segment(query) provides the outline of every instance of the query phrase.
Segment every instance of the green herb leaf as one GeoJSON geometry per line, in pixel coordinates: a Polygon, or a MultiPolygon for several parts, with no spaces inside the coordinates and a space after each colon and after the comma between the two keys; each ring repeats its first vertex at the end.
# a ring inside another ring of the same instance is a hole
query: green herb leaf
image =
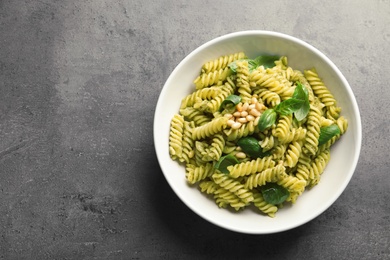
{"type": "Polygon", "coordinates": [[[255,60],[248,60],[248,65],[249,71],[252,71],[256,69],[259,65],[258,64],[255,60]]]}
{"type": "Polygon", "coordinates": [[[325,127],[321,127],[320,131],[320,135],[318,141],[319,141],[318,144],[319,146],[326,143],[328,141],[335,136],[340,134],[341,133],[340,129],[337,124],[333,124],[325,127]]]}
{"type": "Polygon", "coordinates": [[[262,65],[265,68],[271,68],[275,66],[275,61],[281,58],[279,57],[281,56],[273,55],[261,55],[257,57],[254,60],[257,65],[256,67],[258,67],[262,65]]]}
{"type": "Polygon", "coordinates": [[[297,82],[296,85],[297,85],[295,89],[292,97],[297,99],[304,100],[308,100],[308,91],[306,87],[299,82],[297,82]]]}
{"type": "Polygon", "coordinates": [[[221,104],[219,109],[220,113],[227,105],[232,104],[234,106],[241,102],[242,98],[240,96],[234,95],[229,95],[221,104]]]}
{"type": "Polygon", "coordinates": [[[302,106],[297,110],[294,113],[295,118],[299,121],[302,121],[308,114],[310,110],[310,103],[308,102],[304,102],[302,106]]]}
{"type": "Polygon", "coordinates": [[[294,111],[294,115],[297,120],[300,121],[304,119],[306,117],[310,110],[309,96],[307,88],[302,84],[299,82],[297,82],[297,85],[295,89],[293,94],[293,98],[303,101],[302,105],[297,109],[294,111]]]}
{"type": "Polygon", "coordinates": [[[260,187],[260,190],[262,194],[264,199],[267,203],[275,205],[283,203],[289,196],[290,194],[288,190],[282,186],[279,185],[275,183],[268,183],[265,185],[260,187]]]}
{"type": "Polygon", "coordinates": [[[304,101],[299,99],[291,98],[289,98],[280,103],[275,107],[275,111],[281,115],[288,115],[293,113],[298,110],[304,105],[304,101]]]}
{"type": "Polygon", "coordinates": [[[294,113],[295,118],[299,121],[303,120],[307,115],[308,114],[310,109],[310,105],[308,97],[308,91],[305,86],[298,82],[292,97],[278,104],[275,108],[275,110],[278,114],[283,115],[288,115],[294,113]]]}
{"type": "Polygon", "coordinates": [[[261,158],[270,154],[269,152],[263,152],[258,140],[255,138],[251,136],[247,136],[247,137],[240,138],[237,143],[246,154],[253,158],[257,158],[259,157],[261,158]]]}
{"type": "Polygon", "coordinates": [[[268,109],[264,111],[260,117],[258,125],[258,129],[261,131],[263,131],[274,124],[276,122],[277,114],[274,109],[268,109]]]}
{"type": "Polygon", "coordinates": [[[228,155],[220,157],[220,158],[216,164],[215,163],[214,168],[218,170],[223,173],[228,174],[229,172],[227,168],[228,166],[238,164],[236,163],[240,163],[239,162],[235,156],[228,154],[228,155]]]}

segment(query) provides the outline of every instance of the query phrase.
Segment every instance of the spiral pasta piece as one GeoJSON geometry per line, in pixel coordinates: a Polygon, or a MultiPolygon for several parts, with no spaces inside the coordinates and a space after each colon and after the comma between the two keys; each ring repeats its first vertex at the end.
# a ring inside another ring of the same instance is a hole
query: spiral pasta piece
{"type": "Polygon", "coordinates": [[[201,126],[194,128],[192,138],[196,140],[198,140],[204,138],[209,137],[220,132],[224,129],[226,128],[228,119],[224,117],[218,117],[220,118],[215,118],[211,121],[201,126]]]}
{"type": "Polygon", "coordinates": [[[242,98],[242,102],[249,102],[252,98],[250,85],[249,84],[249,70],[248,63],[247,59],[242,61],[237,61],[237,82],[238,92],[242,98]]]}
{"type": "Polygon", "coordinates": [[[307,117],[307,130],[305,142],[303,148],[303,152],[312,155],[316,154],[316,153],[318,149],[318,140],[320,133],[320,124],[321,112],[319,108],[315,105],[311,104],[309,113],[307,117]]]}
{"type": "Polygon", "coordinates": [[[274,167],[275,163],[270,155],[269,157],[258,158],[254,160],[233,165],[227,167],[229,174],[232,178],[236,178],[253,174],[257,172],[260,172],[268,168],[274,167]]]}
{"type": "Polygon", "coordinates": [[[310,175],[311,161],[312,161],[310,156],[303,153],[302,152],[299,158],[297,164],[295,176],[299,179],[306,181],[306,185],[308,185],[310,182],[310,175]]]}
{"type": "Polygon", "coordinates": [[[288,144],[279,144],[275,146],[272,151],[272,158],[275,160],[284,160],[285,154],[285,153],[287,149],[288,144]]]}
{"type": "Polygon", "coordinates": [[[225,144],[225,140],[223,135],[221,134],[215,134],[213,138],[209,149],[206,149],[206,151],[212,160],[217,161],[218,161],[222,154],[225,144]]]}
{"type": "Polygon", "coordinates": [[[195,148],[194,152],[195,156],[195,160],[199,166],[200,165],[213,161],[211,160],[213,160],[209,154],[208,155],[208,150],[210,145],[205,141],[195,141],[195,148]]]}
{"type": "Polygon", "coordinates": [[[287,56],[281,56],[279,59],[274,62],[275,64],[276,65],[272,68],[275,69],[275,68],[281,71],[283,71],[287,69],[288,67],[288,61],[287,56]]]}
{"type": "Polygon", "coordinates": [[[182,138],[182,155],[179,161],[189,163],[190,161],[194,156],[194,141],[192,138],[192,131],[194,127],[194,123],[193,121],[189,122],[188,121],[184,121],[183,133],[182,138]]]}
{"type": "Polygon", "coordinates": [[[235,83],[232,81],[231,77],[228,77],[227,80],[224,85],[221,86],[219,94],[209,101],[205,110],[207,112],[214,113],[218,111],[223,101],[230,95],[234,94],[236,87],[235,83]]]}
{"type": "Polygon", "coordinates": [[[203,73],[207,73],[218,70],[226,68],[230,63],[237,60],[246,58],[246,56],[244,52],[240,52],[232,54],[223,56],[221,56],[214,60],[208,62],[203,65],[202,68],[201,72],[203,73]]]}
{"type": "Polygon", "coordinates": [[[292,80],[295,75],[296,71],[294,71],[291,67],[287,67],[283,70],[281,70],[281,73],[282,77],[291,82],[295,80],[292,80]]]}
{"type": "Polygon", "coordinates": [[[330,118],[334,120],[338,120],[337,119],[340,115],[341,109],[340,107],[332,106],[330,107],[328,107],[325,113],[328,119],[329,118],[330,118]]]}
{"type": "Polygon", "coordinates": [[[224,130],[225,135],[227,136],[227,140],[230,141],[239,139],[239,138],[247,136],[252,134],[256,132],[258,129],[255,121],[251,121],[243,125],[239,128],[237,129],[230,128],[224,130]]]}
{"type": "Polygon", "coordinates": [[[268,182],[275,182],[281,178],[282,174],[285,174],[285,168],[282,164],[278,164],[272,168],[268,168],[259,173],[248,176],[244,185],[245,189],[251,190],[256,187],[265,185],[267,181],[268,182]]]}
{"type": "Polygon", "coordinates": [[[223,151],[224,154],[230,154],[234,152],[235,150],[236,152],[237,146],[234,142],[229,141],[225,141],[225,145],[223,151]]]}
{"type": "Polygon", "coordinates": [[[253,193],[254,200],[253,201],[254,206],[260,210],[262,212],[273,218],[274,216],[275,218],[275,214],[278,210],[278,207],[272,204],[267,203],[264,199],[261,193],[254,190],[253,193]]]}
{"type": "Polygon", "coordinates": [[[291,97],[293,93],[295,88],[288,85],[284,85],[279,81],[279,77],[273,73],[267,73],[267,70],[261,69],[257,69],[252,72],[252,76],[250,80],[250,84],[251,86],[262,87],[267,89],[278,94],[282,99],[285,98],[291,97]]]}
{"type": "Polygon", "coordinates": [[[286,136],[283,140],[279,140],[279,143],[289,143],[297,141],[304,140],[305,139],[307,130],[306,129],[302,127],[297,127],[299,128],[292,128],[291,130],[286,136]]]}
{"type": "Polygon", "coordinates": [[[276,93],[271,91],[264,88],[258,88],[254,90],[253,89],[253,94],[257,94],[259,97],[263,102],[264,103],[271,107],[274,107],[278,105],[281,101],[281,100],[280,96],[276,93]]]}
{"type": "Polygon", "coordinates": [[[265,135],[260,142],[260,145],[264,152],[271,150],[275,145],[277,142],[277,138],[272,135],[265,135]]]}
{"type": "Polygon", "coordinates": [[[180,114],[184,116],[186,120],[194,122],[195,126],[200,126],[205,124],[211,121],[211,117],[207,115],[206,115],[201,111],[192,107],[188,107],[180,109],[180,114]]]}
{"type": "Polygon", "coordinates": [[[330,159],[330,153],[329,149],[327,149],[325,150],[319,154],[317,156],[311,166],[310,171],[310,175],[311,179],[310,186],[312,186],[317,185],[320,179],[320,177],[324,170],[330,159]]]}
{"type": "Polygon", "coordinates": [[[297,142],[295,141],[291,143],[290,143],[286,152],[286,156],[285,158],[284,165],[291,168],[295,167],[298,162],[301,153],[302,147],[302,146],[301,142],[297,142]]]}
{"type": "Polygon", "coordinates": [[[172,159],[180,159],[182,155],[182,144],[183,140],[184,122],[184,117],[178,114],[175,114],[171,120],[169,136],[169,152],[172,159]]]}
{"type": "Polygon", "coordinates": [[[251,192],[247,190],[244,186],[236,180],[232,178],[231,179],[228,175],[221,173],[214,173],[212,176],[213,180],[222,187],[228,190],[236,195],[246,204],[252,201],[253,200],[253,196],[251,192]]]}
{"type": "Polygon", "coordinates": [[[194,81],[194,83],[197,90],[202,89],[216,84],[217,85],[221,84],[230,74],[231,76],[231,72],[230,68],[226,67],[226,68],[209,72],[210,73],[203,73],[197,77],[194,81]]]}
{"type": "Polygon", "coordinates": [[[334,106],[336,105],[336,101],[334,97],[330,92],[323,82],[319,77],[315,69],[311,69],[309,70],[305,70],[304,73],[305,76],[312,88],[315,94],[325,106],[334,106]]]}
{"type": "Polygon", "coordinates": [[[182,100],[181,104],[181,108],[190,107],[194,105],[196,103],[206,99],[211,99],[215,97],[219,94],[220,90],[220,88],[218,87],[210,87],[208,88],[200,89],[188,95],[182,100]]]}
{"type": "Polygon", "coordinates": [[[215,170],[212,163],[206,163],[208,164],[197,166],[196,166],[192,164],[187,164],[186,167],[186,177],[188,182],[192,184],[193,184],[210,176],[215,172],[215,170]]]}
{"type": "Polygon", "coordinates": [[[283,143],[287,142],[286,141],[289,137],[290,129],[292,122],[292,114],[288,115],[284,115],[280,116],[277,124],[275,129],[273,129],[273,135],[278,138],[279,141],[283,143]]]}
{"type": "Polygon", "coordinates": [[[295,202],[297,197],[305,190],[306,185],[306,181],[293,176],[292,175],[284,174],[276,183],[286,188],[290,193],[290,195],[288,199],[287,197],[287,201],[291,201],[293,203],[295,202]]]}
{"type": "Polygon", "coordinates": [[[220,186],[213,181],[209,180],[204,180],[199,182],[199,187],[201,191],[207,194],[212,194],[220,188],[220,186]]]}
{"type": "Polygon", "coordinates": [[[246,206],[248,203],[246,203],[237,196],[237,195],[230,191],[223,188],[220,188],[214,192],[214,198],[218,206],[224,208],[228,205],[229,205],[237,211],[242,208],[246,206]]]}

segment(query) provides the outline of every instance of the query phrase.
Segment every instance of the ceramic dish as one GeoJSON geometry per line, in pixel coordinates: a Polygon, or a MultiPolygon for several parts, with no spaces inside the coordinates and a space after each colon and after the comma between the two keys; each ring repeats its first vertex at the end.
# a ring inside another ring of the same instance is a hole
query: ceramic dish
{"type": "Polygon", "coordinates": [[[351,88],[346,79],[334,63],[321,52],[309,44],[299,39],[281,33],[266,31],[244,31],[221,36],[206,43],[197,48],[181,61],[173,71],[167,80],[159,97],[155,112],[154,123],[154,140],[157,157],[164,176],[174,192],[191,210],[206,220],[220,227],[233,231],[251,234],[266,234],[284,231],[297,227],[310,221],[325,211],[338,199],[349,183],[358,161],[361,145],[361,121],[358,106],[351,88]],[[331,148],[331,159],[324,172],[318,185],[311,189],[305,191],[293,205],[288,205],[279,210],[273,219],[252,210],[233,211],[219,208],[213,200],[203,194],[195,187],[188,184],[185,177],[185,168],[176,161],[171,159],[169,153],[169,132],[171,120],[174,114],[178,113],[182,98],[194,91],[193,81],[199,74],[201,67],[204,63],[224,55],[240,52],[241,50],[249,57],[255,57],[259,54],[273,54],[287,56],[289,66],[302,71],[315,67],[318,73],[334,96],[342,110],[342,114],[349,122],[348,130],[336,144],[331,148]]]}

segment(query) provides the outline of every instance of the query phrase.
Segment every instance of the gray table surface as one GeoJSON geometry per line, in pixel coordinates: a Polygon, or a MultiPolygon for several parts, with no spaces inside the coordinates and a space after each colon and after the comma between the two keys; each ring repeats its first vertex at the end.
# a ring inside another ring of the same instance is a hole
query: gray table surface
{"type": "Polygon", "coordinates": [[[62,0],[0,0],[0,259],[390,259],[390,182],[389,178],[390,94],[389,50],[390,40],[390,0],[354,1],[216,1],[62,0]],[[340,69],[350,83],[360,107],[363,127],[363,140],[361,154],[354,176],[344,193],[327,211],[307,224],[289,231],[270,235],[246,235],[224,230],[205,221],[191,211],[178,199],[164,178],[156,158],[153,142],[153,119],[155,106],[164,83],[175,66],[196,47],[213,38],[231,32],[253,29],[274,30],[300,38],[324,52],[340,69]]]}

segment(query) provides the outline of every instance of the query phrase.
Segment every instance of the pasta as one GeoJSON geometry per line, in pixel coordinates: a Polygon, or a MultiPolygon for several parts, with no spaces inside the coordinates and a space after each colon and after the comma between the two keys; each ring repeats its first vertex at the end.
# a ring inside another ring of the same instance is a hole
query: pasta
{"type": "Polygon", "coordinates": [[[237,80],[236,78],[237,83],[238,91],[240,95],[242,98],[243,102],[248,102],[251,98],[251,89],[249,83],[249,66],[248,61],[241,61],[237,62],[237,64],[238,68],[237,69],[237,80]]]}
{"type": "Polygon", "coordinates": [[[265,157],[263,158],[257,158],[256,160],[252,160],[247,162],[244,162],[230,166],[228,166],[229,174],[232,178],[254,174],[257,172],[260,172],[275,165],[275,163],[272,159],[272,157],[265,157]]]}
{"type": "Polygon", "coordinates": [[[242,59],[246,57],[244,52],[239,52],[233,54],[219,57],[218,59],[212,60],[204,64],[201,71],[203,73],[208,73],[217,70],[223,69],[227,67],[229,63],[230,63],[236,60],[242,59]]]}
{"type": "Polygon", "coordinates": [[[314,68],[302,71],[295,69],[288,65],[287,57],[283,56],[275,59],[272,65],[255,64],[256,60],[249,59],[243,51],[211,59],[201,67],[199,76],[193,81],[194,91],[181,100],[179,112],[172,117],[170,125],[169,140],[169,153],[171,158],[184,165],[186,181],[191,185],[198,187],[199,191],[214,200],[218,207],[223,208],[230,207],[237,211],[252,207],[260,213],[274,218],[278,210],[286,203],[295,203],[305,190],[317,186],[330,159],[332,145],[346,133],[349,121],[341,115],[341,109],[337,104],[336,100],[314,68]],[[307,108],[305,116],[298,116],[292,108],[280,108],[298,96],[307,108]],[[281,201],[272,201],[267,194],[267,188],[270,183],[287,192],[281,201]],[[264,128],[262,116],[266,112],[273,111],[274,120],[264,128]],[[322,129],[337,126],[337,131],[325,139],[321,134],[322,129]],[[305,89],[304,94],[298,92],[305,89]],[[302,100],[302,94],[306,99],[302,100]]]}
{"type": "Polygon", "coordinates": [[[230,178],[228,175],[221,173],[214,173],[212,177],[215,183],[219,184],[222,187],[228,190],[238,196],[243,202],[247,204],[253,200],[253,196],[251,192],[245,188],[245,186],[241,184],[238,180],[230,178]]]}

